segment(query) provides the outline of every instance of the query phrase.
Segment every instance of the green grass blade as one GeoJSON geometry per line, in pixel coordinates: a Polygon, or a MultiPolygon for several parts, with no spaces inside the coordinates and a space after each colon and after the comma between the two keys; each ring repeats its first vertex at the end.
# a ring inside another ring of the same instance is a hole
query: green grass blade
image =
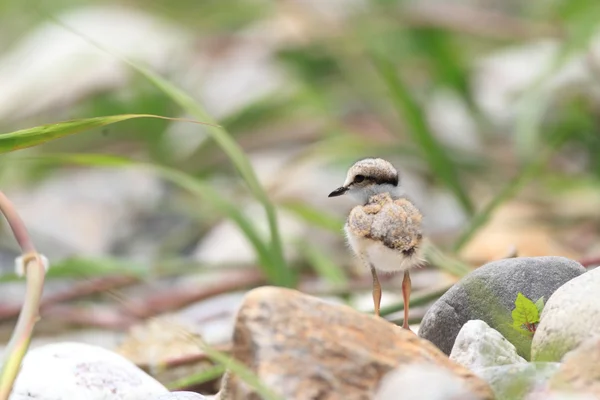
{"type": "Polygon", "coordinates": [[[201,371],[185,377],[176,380],[165,385],[171,390],[176,390],[193,386],[200,385],[218,378],[225,372],[225,368],[222,364],[209,367],[201,371]]]}
{"type": "MultiPolygon", "coordinates": [[[[212,138],[218,143],[230,159],[250,189],[253,194],[266,210],[271,239],[269,248],[272,259],[276,260],[279,265],[275,279],[273,283],[280,286],[291,287],[295,284],[291,270],[287,268],[285,259],[283,255],[283,247],[281,241],[275,208],[258,180],[250,162],[239,145],[224,128],[215,124],[207,129],[212,138]]],[[[178,87],[142,65],[116,53],[85,36],[56,19],[54,19],[56,23],[89,43],[95,47],[121,60],[146,78],[176,103],[196,118],[210,122],[214,120],[195,99],[178,87]]]]}
{"type": "Polygon", "coordinates": [[[154,171],[164,178],[169,180],[183,188],[202,197],[215,208],[234,221],[249,241],[257,253],[259,263],[268,280],[276,285],[285,286],[293,286],[295,283],[295,278],[292,273],[288,270],[286,265],[281,263],[268,248],[252,224],[240,210],[238,205],[229,201],[222,196],[209,185],[202,182],[184,173],[173,169],[146,164],[146,166],[154,171]],[[282,274],[282,269],[286,269],[285,274],[282,274]]]}
{"type": "MultiPolygon", "coordinates": [[[[214,362],[222,366],[228,370],[228,373],[233,373],[250,387],[254,389],[261,399],[268,400],[283,400],[283,398],[277,394],[260,380],[258,376],[254,372],[241,362],[225,353],[218,350],[205,343],[203,340],[187,331],[182,329],[181,334],[182,338],[186,339],[195,344],[214,362]]],[[[228,399],[227,393],[223,397],[228,399]]]]}
{"type": "MultiPolygon", "coordinates": [[[[88,154],[55,154],[44,156],[37,156],[30,159],[45,162],[74,164],[90,166],[111,167],[130,167],[134,166],[148,169],[161,177],[198,196],[233,221],[243,233],[255,250],[260,266],[268,280],[276,284],[280,283],[281,264],[275,259],[265,243],[253,225],[240,210],[238,206],[221,195],[210,185],[187,174],[172,168],[143,163],[139,163],[120,157],[106,155],[88,154]]],[[[291,272],[289,272],[290,278],[295,279],[291,272]]]]}
{"type": "Polygon", "coordinates": [[[119,275],[124,275],[141,278],[147,274],[147,268],[142,264],[136,263],[129,260],[107,257],[90,258],[78,257],[71,257],[52,264],[46,276],[48,279],[64,277],[81,277],[90,278],[119,275]]]}
{"type": "Polygon", "coordinates": [[[435,28],[425,28],[416,30],[413,37],[416,45],[430,60],[430,64],[434,74],[441,83],[452,88],[468,103],[470,102],[470,92],[469,84],[468,69],[464,61],[461,47],[455,43],[453,36],[450,32],[435,28]]]}
{"type": "Polygon", "coordinates": [[[270,400],[283,400],[283,398],[277,394],[273,392],[273,390],[264,384],[256,375],[256,374],[243,364],[228,355],[202,343],[198,339],[197,342],[205,353],[214,361],[224,366],[232,373],[233,373],[259,394],[261,399],[270,400]]]}
{"type": "Polygon", "coordinates": [[[374,52],[372,58],[377,71],[389,90],[395,108],[407,124],[414,141],[418,144],[432,171],[454,194],[466,212],[470,215],[474,215],[474,208],[469,196],[460,181],[454,164],[444,149],[438,142],[429,127],[422,109],[414,98],[409,89],[398,75],[393,64],[384,56],[374,52]]]}
{"type": "MultiPolygon", "coordinates": [[[[92,129],[132,119],[141,118],[154,118],[171,120],[175,121],[180,119],[147,114],[124,114],[81,119],[60,122],[38,126],[8,133],[0,134],[0,153],[4,153],[35,146],[42,144],[46,142],[92,129]]],[[[202,124],[202,122],[195,122],[202,124]]]]}
{"type": "Polygon", "coordinates": [[[287,202],[280,205],[281,207],[299,217],[311,225],[324,229],[337,234],[341,234],[344,223],[344,220],[328,213],[319,210],[305,203],[295,202],[287,202]]]}

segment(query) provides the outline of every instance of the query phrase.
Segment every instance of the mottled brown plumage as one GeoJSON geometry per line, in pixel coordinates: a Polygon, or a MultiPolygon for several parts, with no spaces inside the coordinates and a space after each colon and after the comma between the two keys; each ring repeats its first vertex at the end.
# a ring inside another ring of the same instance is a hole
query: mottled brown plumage
{"type": "Polygon", "coordinates": [[[357,206],[353,208],[348,217],[347,224],[352,230],[352,234],[368,239],[382,242],[388,248],[411,254],[415,253],[422,241],[421,222],[422,216],[418,209],[409,201],[404,198],[393,200],[389,193],[381,193],[371,197],[365,206],[357,206]]]}

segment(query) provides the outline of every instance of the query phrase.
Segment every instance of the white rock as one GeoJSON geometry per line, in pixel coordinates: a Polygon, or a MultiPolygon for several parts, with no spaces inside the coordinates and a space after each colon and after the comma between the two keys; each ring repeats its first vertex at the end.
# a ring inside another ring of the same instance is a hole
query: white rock
{"type": "Polygon", "coordinates": [[[597,298],[600,291],[600,269],[596,268],[581,275],[569,281],[562,286],[548,299],[541,316],[532,344],[532,360],[541,361],[560,361],[565,354],[579,345],[588,338],[600,334],[600,303],[597,298]]]}
{"type": "Polygon", "coordinates": [[[63,342],[43,346],[30,351],[24,359],[20,373],[15,383],[10,400],[24,400],[33,398],[43,400],[75,399],[96,400],[145,400],[152,396],[168,393],[167,389],[154,379],[121,356],[99,347],[73,342],[63,342]]]}
{"type": "Polygon", "coordinates": [[[464,384],[464,383],[446,370],[431,364],[424,364],[420,365],[414,365],[398,368],[385,375],[381,382],[378,390],[375,396],[375,400],[397,400],[401,398],[403,400],[452,400],[456,399],[467,400],[476,400],[477,398],[464,384]]]}
{"type": "Polygon", "coordinates": [[[492,328],[485,322],[481,320],[469,320],[460,330],[453,347],[450,356],[451,360],[471,370],[495,366],[523,363],[527,361],[518,355],[515,347],[496,330],[492,328]]]}

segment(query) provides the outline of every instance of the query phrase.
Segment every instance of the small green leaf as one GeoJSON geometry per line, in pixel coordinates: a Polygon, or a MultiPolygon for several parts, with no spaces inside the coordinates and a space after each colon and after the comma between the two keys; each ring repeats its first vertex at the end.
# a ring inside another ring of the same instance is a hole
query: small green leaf
{"type": "Polygon", "coordinates": [[[538,314],[541,316],[545,303],[544,305],[544,297],[542,297],[536,301],[535,304],[536,307],[538,311],[538,314]]]}
{"type": "Polygon", "coordinates": [[[526,327],[539,323],[539,313],[538,308],[534,302],[529,299],[519,292],[516,299],[515,304],[515,308],[512,312],[513,323],[513,327],[519,329],[527,329],[526,327]]]}

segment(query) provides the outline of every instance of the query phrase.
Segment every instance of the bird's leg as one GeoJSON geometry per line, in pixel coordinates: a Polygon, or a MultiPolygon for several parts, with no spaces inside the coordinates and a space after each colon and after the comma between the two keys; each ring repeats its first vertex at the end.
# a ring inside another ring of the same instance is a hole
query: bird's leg
{"type": "Polygon", "coordinates": [[[411,281],[409,272],[408,270],[404,272],[404,276],[402,285],[402,289],[404,304],[404,315],[403,328],[409,330],[410,330],[408,323],[409,309],[410,298],[411,288],[411,281]]]}
{"type": "Polygon", "coordinates": [[[372,275],[373,285],[372,293],[375,311],[376,316],[380,315],[381,290],[381,287],[377,274],[376,270],[371,264],[370,267],[372,275]]]}

